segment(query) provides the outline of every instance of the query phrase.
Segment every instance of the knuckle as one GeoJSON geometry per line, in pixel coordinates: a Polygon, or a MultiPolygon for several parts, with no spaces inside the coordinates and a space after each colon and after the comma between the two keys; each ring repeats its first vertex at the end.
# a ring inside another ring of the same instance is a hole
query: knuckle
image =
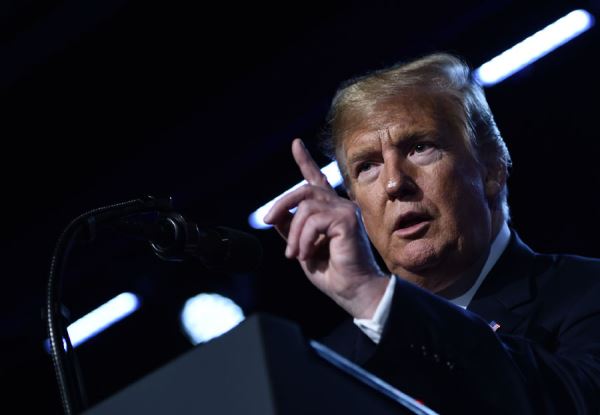
{"type": "Polygon", "coordinates": [[[359,227],[360,220],[359,215],[356,209],[352,206],[345,205],[340,208],[336,215],[341,223],[343,223],[344,227],[348,229],[355,229],[359,227]]]}
{"type": "Polygon", "coordinates": [[[341,211],[344,217],[348,220],[352,221],[356,221],[357,219],[357,211],[355,207],[351,204],[345,203],[341,206],[341,211]]]}
{"type": "Polygon", "coordinates": [[[301,191],[306,192],[311,192],[313,185],[307,182],[300,187],[301,191]]]}
{"type": "Polygon", "coordinates": [[[306,224],[308,228],[313,228],[318,224],[318,220],[317,216],[313,215],[312,215],[306,219],[306,224]]]}
{"type": "Polygon", "coordinates": [[[316,210],[316,204],[314,200],[308,199],[304,199],[298,204],[296,212],[294,216],[295,217],[300,217],[304,215],[308,215],[312,213],[316,210]]]}
{"type": "Polygon", "coordinates": [[[309,183],[307,183],[303,185],[297,190],[299,196],[302,200],[302,201],[313,198],[315,193],[315,186],[309,183]]]}

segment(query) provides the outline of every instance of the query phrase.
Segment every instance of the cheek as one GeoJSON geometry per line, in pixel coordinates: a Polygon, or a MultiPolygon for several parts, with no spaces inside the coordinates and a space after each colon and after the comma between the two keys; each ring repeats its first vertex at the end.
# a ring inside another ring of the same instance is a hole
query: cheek
{"type": "Polygon", "coordinates": [[[381,231],[383,227],[382,218],[382,214],[376,210],[371,209],[372,206],[366,206],[362,205],[363,207],[361,210],[364,225],[366,230],[368,234],[372,240],[380,239],[383,233],[381,231]]]}
{"type": "Polygon", "coordinates": [[[460,168],[451,165],[437,167],[431,170],[427,176],[427,182],[423,183],[424,197],[434,205],[448,232],[452,232],[458,222],[477,220],[473,215],[478,216],[482,209],[486,206],[483,182],[479,172],[471,166],[460,168]]]}
{"type": "Polygon", "coordinates": [[[374,192],[371,192],[367,194],[360,194],[358,198],[354,201],[361,207],[361,214],[365,228],[370,238],[377,247],[381,242],[385,237],[385,233],[384,212],[385,206],[381,204],[383,199],[374,192]]]}
{"type": "Polygon", "coordinates": [[[446,222],[448,222],[449,232],[460,232],[465,230],[465,227],[474,228],[479,228],[487,217],[487,202],[485,196],[483,183],[481,177],[472,171],[459,171],[455,173],[454,178],[450,177],[446,182],[442,184],[441,191],[438,195],[441,210],[445,211],[446,215],[446,222]]]}

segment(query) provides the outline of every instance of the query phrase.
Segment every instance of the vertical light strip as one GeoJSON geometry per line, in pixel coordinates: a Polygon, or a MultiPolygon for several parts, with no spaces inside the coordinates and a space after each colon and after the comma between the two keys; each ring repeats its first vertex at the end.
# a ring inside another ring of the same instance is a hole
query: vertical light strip
{"type": "Polygon", "coordinates": [[[97,334],[132,313],[139,308],[140,302],[137,296],[131,293],[126,292],[120,294],[106,303],[82,317],[67,327],[67,332],[74,348],[91,337],[97,334]]]}
{"type": "MultiPolygon", "coordinates": [[[[265,224],[263,219],[277,200],[278,200],[286,194],[308,183],[304,180],[289,189],[277,197],[261,207],[251,214],[248,219],[250,226],[256,229],[265,229],[270,228],[270,225],[265,224]]],[[[322,168],[321,167],[321,172],[326,176],[329,183],[334,188],[338,186],[342,183],[342,176],[339,170],[337,163],[334,161],[322,168]]]]}
{"type": "Polygon", "coordinates": [[[587,30],[594,25],[594,17],[586,11],[581,9],[573,11],[489,61],[479,67],[474,74],[479,83],[483,86],[491,86],[500,82],[587,30]]]}

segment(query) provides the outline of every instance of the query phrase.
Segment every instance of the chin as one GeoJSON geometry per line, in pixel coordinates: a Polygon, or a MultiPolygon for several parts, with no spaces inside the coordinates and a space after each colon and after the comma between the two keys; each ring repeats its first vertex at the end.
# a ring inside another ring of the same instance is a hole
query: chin
{"type": "Polygon", "coordinates": [[[440,261],[439,251],[431,241],[421,239],[419,240],[409,242],[402,250],[399,255],[393,255],[392,269],[404,270],[413,273],[417,273],[432,267],[435,267],[440,261]]]}

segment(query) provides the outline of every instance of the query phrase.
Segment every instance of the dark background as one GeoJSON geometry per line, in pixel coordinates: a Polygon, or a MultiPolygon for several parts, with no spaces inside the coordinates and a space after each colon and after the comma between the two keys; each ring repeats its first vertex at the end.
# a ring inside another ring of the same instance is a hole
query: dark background
{"type": "MultiPolygon", "coordinates": [[[[474,68],[578,6],[600,17],[600,1],[516,1],[504,0],[439,2],[364,1],[296,2],[277,5],[116,0],[9,0],[0,4],[0,64],[3,218],[1,330],[2,336],[2,378],[9,391],[2,394],[5,406],[14,398],[20,412],[60,413],[60,404],[50,359],[41,346],[46,334],[41,316],[51,256],[57,237],[70,220],[89,209],[145,195],[172,196],[178,210],[205,225],[224,225],[250,232],[260,239],[266,252],[260,270],[246,274],[221,275],[204,271],[195,263],[172,264],[160,261],[145,244],[102,233],[94,243],[76,247],[64,281],[63,301],[74,320],[122,291],[133,291],[143,299],[142,309],[76,349],[92,405],[192,347],[179,329],[178,314],[185,298],[208,290],[230,296],[249,314],[262,310],[297,322],[309,337],[320,337],[346,316],[307,282],[296,263],[283,258],[284,245],[273,230],[258,231],[248,227],[247,214],[300,180],[289,151],[292,137],[302,136],[322,166],[328,161],[318,153],[316,142],[330,99],[341,80],[404,59],[442,50],[458,53],[474,68]]],[[[598,49],[600,34],[597,26],[526,69],[485,92],[515,162],[509,182],[513,224],[524,240],[538,250],[600,257],[597,189],[600,183],[597,97],[600,92],[598,49]]]]}

